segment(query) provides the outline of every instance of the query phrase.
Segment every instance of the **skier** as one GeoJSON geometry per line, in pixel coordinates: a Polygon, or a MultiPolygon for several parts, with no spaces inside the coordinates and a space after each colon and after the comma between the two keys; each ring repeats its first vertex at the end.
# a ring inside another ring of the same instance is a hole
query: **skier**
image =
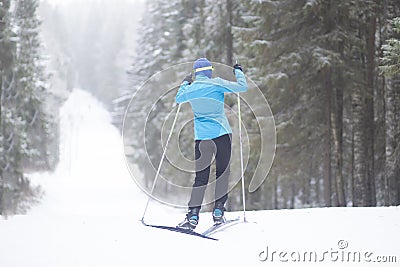
{"type": "Polygon", "coordinates": [[[177,227],[190,230],[194,230],[198,224],[199,218],[199,214],[207,185],[209,180],[210,166],[213,155],[215,155],[216,169],[216,179],[214,208],[212,213],[214,224],[220,224],[225,222],[224,212],[225,210],[225,203],[228,197],[228,188],[230,169],[231,147],[231,138],[232,132],[224,110],[224,93],[243,92],[247,91],[247,82],[241,65],[237,64],[233,65],[233,71],[238,82],[233,82],[218,78],[212,78],[213,66],[206,58],[200,58],[194,62],[193,68],[195,75],[195,81],[193,82],[191,73],[185,77],[180,87],[176,96],[176,103],[190,102],[194,115],[195,151],[195,169],[196,173],[190,199],[188,203],[188,211],[183,222],[179,223],[177,227]]]}

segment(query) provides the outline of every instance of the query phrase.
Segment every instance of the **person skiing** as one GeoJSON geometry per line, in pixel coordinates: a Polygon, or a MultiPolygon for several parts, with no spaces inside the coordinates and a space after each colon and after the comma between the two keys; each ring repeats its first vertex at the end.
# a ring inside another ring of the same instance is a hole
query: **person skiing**
{"type": "Polygon", "coordinates": [[[216,173],[216,179],[214,208],[212,213],[214,224],[220,224],[225,222],[224,212],[226,203],[228,196],[228,189],[230,170],[231,146],[231,139],[232,131],[226,116],[224,109],[224,93],[232,93],[245,92],[248,88],[245,76],[241,65],[236,63],[233,67],[233,71],[236,77],[236,82],[228,81],[218,77],[212,78],[213,67],[209,60],[205,58],[200,58],[194,62],[193,68],[195,75],[195,81],[192,80],[192,74],[187,75],[181,84],[176,96],[176,101],[178,104],[190,102],[194,116],[195,152],[195,168],[196,174],[188,206],[188,211],[184,220],[176,227],[190,230],[194,230],[198,224],[199,218],[199,214],[207,185],[209,180],[210,166],[213,155],[215,155],[216,173]]]}

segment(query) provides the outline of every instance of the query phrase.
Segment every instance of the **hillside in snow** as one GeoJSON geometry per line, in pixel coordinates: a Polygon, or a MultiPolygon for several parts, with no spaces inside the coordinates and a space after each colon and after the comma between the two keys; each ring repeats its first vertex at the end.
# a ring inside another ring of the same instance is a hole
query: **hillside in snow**
{"type": "MultiPolygon", "coordinates": [[[[55,173],[31,173],[31,180],[42,188],[44,195],[40,202],[26,215],[0,219],[0,266],[14,267],[31,266],[39,267],[140,266],[337,266],[399,266],[400,207],[376,208],[332,208],[265,211],[250,211],[246,213],[249,222],[238,224],[214,235],[220,241],[215,241],[143,226],[140,221],[147,198],[137,187],[126,168],[123,156],[121,138],[118,131],[111,123],[110,116],[90,94],[80,90],[74,90],[61,108],[61,160],[55,173]]],[[[174,226],[182,219],[186,211],[151,202],[145,220],[174,226]]],[[[201,213],[198,231],[206,229],[212,223],[210,213],[201,213]]],[[[232,218],[243,214],[240,212],[228,212],[227,217],[232,218]]]]}

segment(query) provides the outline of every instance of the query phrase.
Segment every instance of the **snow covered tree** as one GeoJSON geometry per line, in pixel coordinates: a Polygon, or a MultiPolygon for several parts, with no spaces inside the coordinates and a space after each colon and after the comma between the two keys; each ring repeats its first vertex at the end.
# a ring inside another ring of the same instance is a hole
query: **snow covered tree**
{"type": "Polygon", "coordinates": [[[389,21],[392,29],[392,33],[393,37],[388,39],[386,44],[382,45],[383,52],[383,56],[381,64],[381,71],[390,77],[396,75],[400,73],[400,41],[397,36],[400,35],[400,17],[397,17],[389,21]]]}
{"type": "MultiPolygon", "coordinates": [[[[326,118],[330,119],[329,109],[331,98],[328,93],[332,90],[330,73],[339,60],[337,54],[332,48],[327,46],[329,36],[333,30],[328,28],[328,8],[321,3],[316,7],[310,7],[302,1],[264,1],[260,3],[249,1],[249,11],[243,17],[244,27],[236,29],[236,36],[240,37],[244,53],[243,57],[248,58],[249,72],[250,77],[257,82],[268,99],[273,99],[270,103],[276,119],[279,140],[274,168],[270,171],[278,178],[274,180],[274,206],[278,205],[276,196],[278,189],[284,198],[280,205],[284,207],[294,207],[296,199],[292,192],[304,192],[304,195],[309,195],[311,185],[315,184],[316,188],[310,191],[319,191],[319,185],[320,169],[316,173],[310,166],[316,167],[325,164],[327,170],[324,181],[325,197],[326,205],[330,205],[332,195],[331,190],[331,173],[329,169],[331,162],[331,154],[322,151],[330,151],[330,146],[327,150],[323,145],[329,143],[330,137],[329,122],[326,118]],[[246,44],[247,40],[252,40],[250,44],[246,44]],[[321,161],[327,156],[327,161],[321,161]],[[317,154],[325,155],[317,157],[317,154]]],[[[312,203],[308,197],[303,197],[304,202],[312,203]]]]}
{"type": "Polygon", "coordinates": [[[2,19],[2,51],[8,53],[7,55],[1,54],[2,68],[1,101],[1,139],[2,143],[1,164],[1,209],[1,213],[6,216],[8,213],[12,213],[16,211],[20,203],[29,191],[29,185],[23,174],[23,157],[27,152],[27,138],[24,129],[25,122],[23,118],[18,115],[18,106],[20,102],[17,99],[20,94],[16,89],[17,79],[16,71],[17,59],[18,35],[11,29],[14,29],[14,18],[9,10],[10,8],[10,1],[3,1],[1,6],[3,18],[2,19]]]}
{"type": "Polygon", "coordinates": [[[376,72],[375,63],[376,62],[375,55],[376,49],[375,45],[376,21],[375,11],[378,6],[372,1],[354,1],[348,8],[349,12],[347,28],[351,35],[347,38],[346,61],[352,68],[348,70],[353,74],[354,80],[345,79],[351,89],[352,120],[353,170],[352,188],[353,206],[374,206],[376,202],[374,170],[374,136],[375,126],[373,109],[374,103],[374,89],[376,72]]]}
{"type": "Polygon", "coordinates": [[[44,102],[47,92],[47,80],[41,55],[39,35],[39,29],[40,23],[37,17],[36,12],[38,5],[38,0],[22,0],[18,2],[16,9],[16,16],[15,20],[17,28],[17,36],[18,40],[16,58],[16,81],[15,90],[19,92],[15,99],[18,106],[16,108],[17,116],[23,120],[24,124],[22,132],[26,133],[27,143],[28,150],[23,159],[25,168],[29,166],[37,169],[39,167],[46,169],[48,168],[48,151],[47,147],[49,139],[47,116],[44,111],[44,102]]]}
{"type": "Polygon", "coordinates": [[[386,143],[385,186],[386,192],[385,201],[386,205],[399,205],[400,201],[400,141],[399,143],[400,135],[400,80],[400,18],[396,17],[390,21],[389,25],[391,29],[390,33],[391,37],[387,41],[382,47],[383,51],[383,56],[381,64],[381,69],[386,78],[385,88],[386,120],[386,143]]]}
{"type": "Polygon", "coordinates": [[[8,93],[13,85],[14,81],[13,67],[14,65],[15,43],[12,39],[13,35],[11,31],[10,16],[9,7],[10,9],[10,0],[2,0],[0,3],[0,57],[1,61],[0,70],[0,214],[4,214],[7,207],[5,200],[7,196],[6,192],[7,188],[7,182],[6,178],[7,174],[6,170],[7,164],[7,157],[9,152],[7,149],[7,143],[10,141],[5,137],[6,127],[9,127],[9,111],[5,107],[5,97],[8,93]]]}
{"type": "Polygon", "coordinates": [[[1,214],[24,212],[29,206],[26,200],[32,197],[34,192],[24,173],[32,169],[48,168],[48,153],[47,149],[48,137],[46,115],[43,110],[44,94],[46,88],[44,70],[40,58],[40,42],[38,37],[39,23],[35,14],[38,3],[36,0],[23,0],[13,3],[13,13],[7,11],[10,6],[10,1],[2,2],[2,29],[1,57],[2,67],[1,100],[1,179],[1,214]]]}
{"type": "MultiPolygon", "coordinates": [[[[362,205],[374,205],[374,125],[373,100],[376,71],[374,54],[376,50],[373,39],[376,29],[375,20],[376,4],[371,1],[350,1],[342,2],[325,0],[327,1],[247,1],[248,11],[243,17],[245,27],[237,29],[237,35],[243,43],[244,52],[249,59],[248,65],[256,66],[249,71],[250,76],[255,80],[271,102],[277,124],[279,142],[274,166],[272,173],[283,178],[274,181],[284,185],[287,191],[274,187],[284,195],[299,191],[308,194],[310,185],[315,185],[315,195],[319,196],[319,177],[323,176],[324,205],[347,205],[346,195],[352,195],[353,189],[365,190],[365,199],[362,205]],[[356,145],[355,155],[360,164],[365,164],[365,169],[354,172],[359,179],[356,186],[352,188],[352,180],[344,177],[350,177],[353,167],[349,165],[352,157],[352,151],[347,148],[356,145]],[[362,135],[352,142],[353,130],[362,135]],[[350,101],[352,95],[355,106],[361,109],[352,109],[350,101]],[[345,121],[353,121],[351,125],[345,125],[345,121]]],[[[305,200],[299,193],[297,196],[301,202],[305,200]]],[[[362,199],[360,194],[355,199],[362,199]]],[[[286,196],[285,200],[294,199],[286,196]]]]}
{"type": "MultiPolygon", "coordinates": [[[[137,52],[129,72],[131,86],[122,97],[115,101],[117,110],[121,118],[132,96],[136,96],[127,113],[124,136],[134,152],[130,156],[135,162],[139,164],[149,184],[154,177],[154,166],[158,166],[162,151],[160,136],[164,120],[175,105],[175,94],[173,88],[188,73],[173,73],[168,71],[157,76],[150,77],[164,69],[186,61],[183,55],[184,51],[183,35],[182,31],[186,13],[182,11],[190,7],[190,1],[184,2],[158,0],[146,3],[146,11],[141,26],[137,52]],[[172,89],[170,93],[162,96],[162,92],[168,89],[172,89]],[[146,141],[145,148],[142,144],[146,141]],[[154,96],[160,97],[154,100],[154,96]]],[[[168,173],[168,165],[162,169],[168,173]]]]}

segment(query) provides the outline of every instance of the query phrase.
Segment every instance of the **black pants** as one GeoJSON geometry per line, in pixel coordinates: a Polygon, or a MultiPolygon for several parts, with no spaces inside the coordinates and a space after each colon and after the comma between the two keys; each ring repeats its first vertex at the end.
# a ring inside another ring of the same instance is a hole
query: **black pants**
{"type": "Polygon", "coordinates": [[[200,209],[202,204],[205,192],[209,180],[211,160],[215,154],[216,170],[216,181],[214,198],[215,202],[224,205],[228,197],[228,190],[230,170],[231,148],[231,134],[227,134],[210,140],[195,140],[195,159],[196,175],[192,190],[191,197],[188,205],[190,209],[195,207],[200,209]]]}

